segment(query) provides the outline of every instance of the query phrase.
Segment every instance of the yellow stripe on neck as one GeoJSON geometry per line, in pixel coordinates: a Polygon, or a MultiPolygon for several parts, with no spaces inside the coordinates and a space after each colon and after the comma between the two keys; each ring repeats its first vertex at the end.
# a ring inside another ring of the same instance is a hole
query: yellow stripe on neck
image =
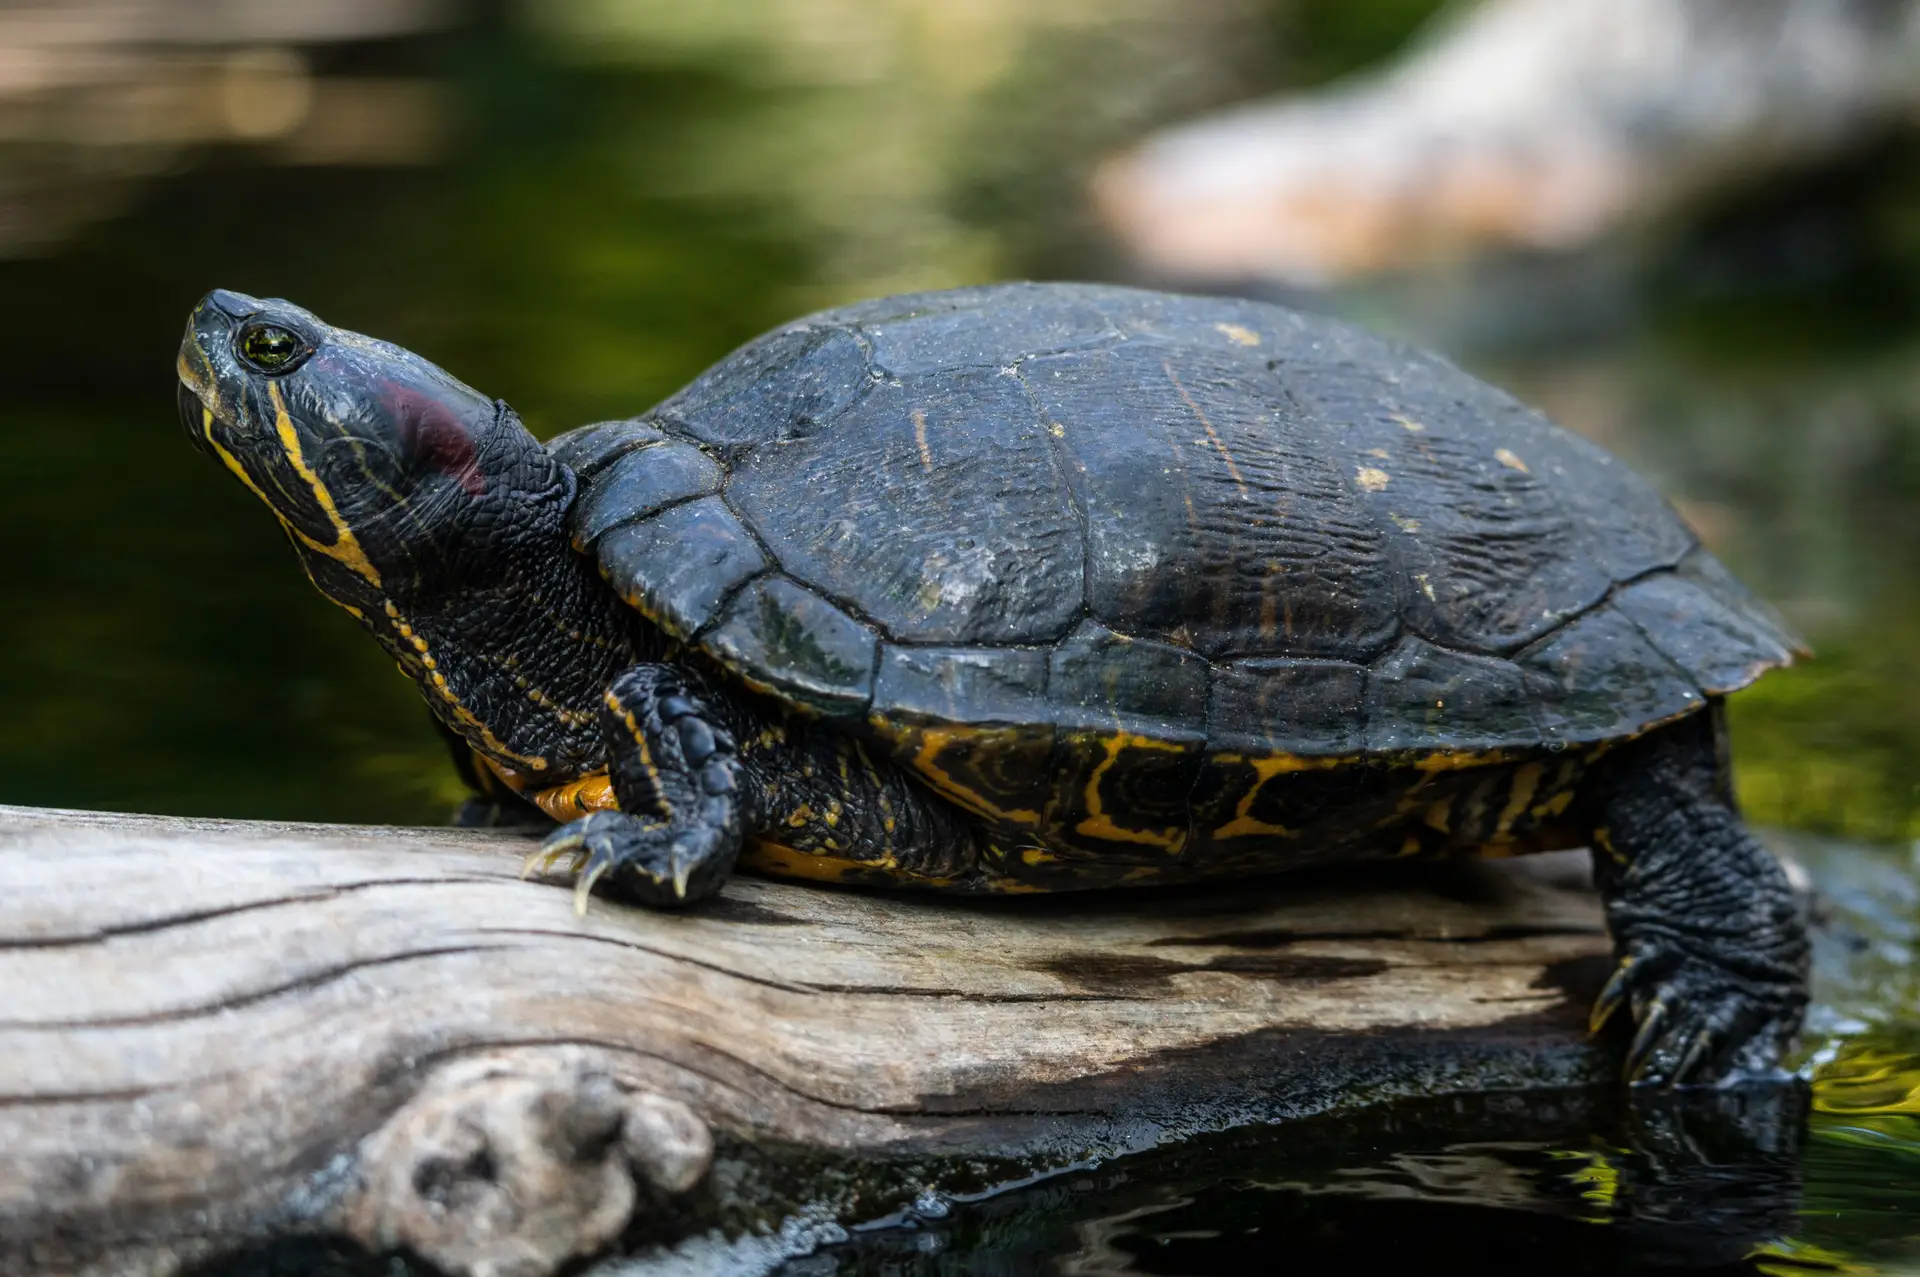
{"type": "Polygon", "coordinates": [[[291,421],[278,382],[268,381],[267,390],[275,411],[276,430],[284,451],[299,476],[309,487],[322,512],[336,531],[336,541],[330,546],[301,534],[302,540],[316,551],[336,560],[377,588],[382,583],[379,572],[366,557],[355,535],[345,522],[324,482],[305,460],[297,433],[291,421]]]}

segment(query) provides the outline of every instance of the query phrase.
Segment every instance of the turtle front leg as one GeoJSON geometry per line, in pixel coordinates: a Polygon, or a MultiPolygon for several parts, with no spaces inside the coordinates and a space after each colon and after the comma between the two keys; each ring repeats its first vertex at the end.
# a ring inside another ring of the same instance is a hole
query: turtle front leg
{"type": "Polygon", "coordinates": [[[1594,867],[1620,963],[1592,1011],[1596,1031],[1624,1003],[1637,1026],[1623,1069],[1629,1082],[1668,1086],[1773,1072],[1800,1026],[1807,1000],[1808,947],[1804,908],[1777,861],[1745,828],[1734,805],[1720,745],[1720,715],[1714,711],[1694,716],[1637,742],[1612,768],[1595,831],[1594,867]]]}
{"type": "Polygon", "coordinates": [[[541,859],[550,860],[569,853],[584,857],[576,879],[576,903],[582,909],[594,884],[604,878],[613,892],[644,904],[673,907],[694,903],[716,893],[734,867],[748,822],[736,741],[688,686],[684,674],[670,665],[642,664],[622,672],[606,690],[599,718],[609,746],[609,773],[619,811],[597,811],[561,827],[544,841],[541,859]]]}

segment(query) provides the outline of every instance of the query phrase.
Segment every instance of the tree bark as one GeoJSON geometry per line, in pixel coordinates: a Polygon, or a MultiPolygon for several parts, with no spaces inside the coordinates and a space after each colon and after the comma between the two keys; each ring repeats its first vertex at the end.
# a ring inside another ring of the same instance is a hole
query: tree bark
{"type": "Polygon", "coordinates": [[[762,1232],[789,1218],[872,1220],[940,1195],[965,1193],[1239,1124],[1273,1122],[1420,1094],[1598,1085],[1609,1066],[1584,1035],[1586,1004],[1606,973],[1609,949],[1597,904],[1562,858],[1475,865],[1398,865],[1216,888],[980,901],[831,890],[740,877],[711,906],[673,915],[595,900],[581,917],[564,885],[519,880],[529,840],[512,834],[169,819],[0,807],[0,1271],[162,1272],[274,1236],[341,1233],[375,1250],[406,1248],[454,1272],[537,1276],[578,1255],[668,1242],[696,1232],[762,1232]]]}

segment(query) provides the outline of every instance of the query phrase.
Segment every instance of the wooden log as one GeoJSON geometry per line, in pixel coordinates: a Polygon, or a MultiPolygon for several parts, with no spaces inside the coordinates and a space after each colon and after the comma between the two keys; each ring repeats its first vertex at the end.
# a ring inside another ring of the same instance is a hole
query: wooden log
{"type": "Polygon", "coordinates": [[[296,1234],[343,1234],[377,1250],[404,1246],[456,1273],[539,1274],[612,1244],[639,1247],[709,1230],[740,1235],[796,1217],[874,1220],[925,1197],[966,1193],[1244,1123],[1274,1122],[1407,1096],[1604,1084],[1609,1065],[1584,1035],[1585,1009],[1607,968],[1608,945],[1597,904],[1560,857],[1474,865],[1402,866],[1206,889],[981,901],[870,894],[740,878],[712,906],[677,915],[595,901],[580,917],[565,886],[519,879],[528,840],[511,834],[191,820],[0,808],[0,1270],[165,1272],[235,1246],[296,1234]]]}

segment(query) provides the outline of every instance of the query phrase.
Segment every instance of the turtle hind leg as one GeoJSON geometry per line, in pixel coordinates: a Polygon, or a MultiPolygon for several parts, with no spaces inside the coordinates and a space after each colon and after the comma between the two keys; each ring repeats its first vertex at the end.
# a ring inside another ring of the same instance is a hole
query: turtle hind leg
{"type": "Polygon", "coordinates": [[[645,904],[667,907],[694,903],[717,892],[731,871],[742,844],[747,821],[737,744],[674,667],[644,663],[622,672],[607,689],[599,715],[610,750],[609,772],[619,811],[595,811],[556,830],[543,845],[542,860],[549,861],[571,854],[579,861],[576,899],[582,908],[595,883],[604,879],[610,892],[645,904]]]}
{"type": "Polygon", "coordinates": [[[1773,1072],[1797,1032],[1805,1009],[1808,950],[1804,905],[1776,860],[1747,830],[1736,811],[1725,775],[1718,707],[1635,741],[1607,770],[1594,832],[1596,873],[1619,963],[1593,1011],[1596,1029],[1624,1004],[1635,1022],[1624,1073],[1630,1082],[1667,1086],[1773,1072]]]}

